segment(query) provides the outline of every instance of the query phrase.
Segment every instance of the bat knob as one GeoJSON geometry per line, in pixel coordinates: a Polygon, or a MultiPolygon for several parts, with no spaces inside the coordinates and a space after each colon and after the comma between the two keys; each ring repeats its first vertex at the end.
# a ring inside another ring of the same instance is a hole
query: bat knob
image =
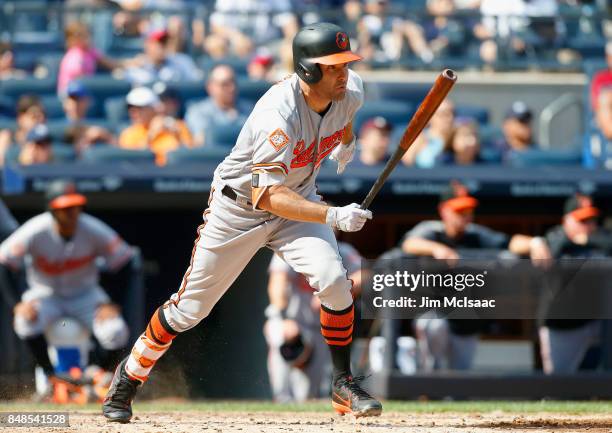
{"type": "Polygon", "coordinates": [[[448,79],[452,81],[456,81],[457,77],[457,73],[451,69],[445,69],[442,73],[443,76],[448,79]]]}

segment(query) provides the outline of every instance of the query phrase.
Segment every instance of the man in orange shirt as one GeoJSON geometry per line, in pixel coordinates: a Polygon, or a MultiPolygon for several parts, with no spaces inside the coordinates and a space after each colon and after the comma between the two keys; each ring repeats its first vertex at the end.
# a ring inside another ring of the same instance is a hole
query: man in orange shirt
{"type": "Polygon", "coordinates": [[[156,154],[156,163],[163,166],[166,162],[166,156],[167,152],[174,150],[181,146],[193,147],[193,143],[191,134],[183,121],[167,116],[159,115],[157,111],[160,101],[156,94],[151,89],[144,87],[138,87],[131,90],[126,97],[128,111],[132,125],[123,130],[119,138],[119,146],[128,149],[149,149],[156,154]]]}

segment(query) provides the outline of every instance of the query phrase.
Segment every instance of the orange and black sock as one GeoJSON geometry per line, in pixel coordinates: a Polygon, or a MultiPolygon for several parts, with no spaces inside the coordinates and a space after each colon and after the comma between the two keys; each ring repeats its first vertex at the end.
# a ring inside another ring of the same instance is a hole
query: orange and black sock
{"type": "Polygon", "coordinates": [[[334,311],[322,305],[320,314],[321,332],[330,350],[332,361],[334,383],[337,379],[351,375],[350,360],[350,351],[353,331],[354,313],[354,307],[352,303],[349,307],[341,311],[334,311]]]}
{"type": "Polygon", "coordinates": [[[179,333],[172,329],[165,318],[162,307],[155,311],[148,324],[145,332],[137,340],[132,350],[125,368],[127,373],[131,378],[142,382],[146,381],[152,369],[156,362],[169,348],[173,340],[179,333]]]}

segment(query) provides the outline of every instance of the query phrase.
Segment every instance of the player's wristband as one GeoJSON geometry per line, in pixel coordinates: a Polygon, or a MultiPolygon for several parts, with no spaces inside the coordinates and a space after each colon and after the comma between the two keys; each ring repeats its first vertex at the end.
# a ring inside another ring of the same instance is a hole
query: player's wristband
{"type": "Polygon", "coordinates": [[[332,228],[336,228],[337,211],[335,207],[331,207],[327,209],[326,218],[326,224],[332,227],[332,228]]]}

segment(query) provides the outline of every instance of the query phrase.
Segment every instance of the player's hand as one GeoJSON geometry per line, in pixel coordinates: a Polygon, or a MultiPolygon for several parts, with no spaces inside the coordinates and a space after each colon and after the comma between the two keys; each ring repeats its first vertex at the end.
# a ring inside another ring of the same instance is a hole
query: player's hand
{"type": "Polygon", "coordinates": [[[533,237],[530,243],[530,257],[532,264],[536,267],[543,269],[548,269],[552,266],[553,258],[547,243],[544,239],[537,237],[533,237]]]}
{"type": "Polygon", "coordinates": [[[95,314],[95,321],[102,321],[106,320],[111,319],[120,315],[120,311],[119,307],[115,304],[107,303],[109,304],[103,304],[98,307],[95,314]]]}
{"type": "Polygon", "coordinates": [[[35,321],[38,313],[36,308],[35,301],[26,301],[24,302],[20,302],[15,306],[13,311],[15,316],[20,316],[31,322],[35,321]]]}
{"type": "Polygon", "coordinates": [[[327,224],[340,230],[346,232],[353,232],[361,230],[368,219],[372,219],[372,211],[360,209],[359,204],[353,203],[343,207],[332,207],[328,209],[326,220],[327,224]]]}
{"type": "Polygon", "coordinates": [[[432,254],[435,259],[450,261],[455,261],[459,259],[458,253],[453,249],[445,245],[441,245],[437,246],[433,249],[432,254]]]}
{"type": "Polygon", "coordinates": [[[330,154],[329,159],[338,163],[337,173],[340,174],[345,170],[347,164],[353,160],[356,143],[355,137],[351,142],[352,143],[338,145],[330,154]]]}

